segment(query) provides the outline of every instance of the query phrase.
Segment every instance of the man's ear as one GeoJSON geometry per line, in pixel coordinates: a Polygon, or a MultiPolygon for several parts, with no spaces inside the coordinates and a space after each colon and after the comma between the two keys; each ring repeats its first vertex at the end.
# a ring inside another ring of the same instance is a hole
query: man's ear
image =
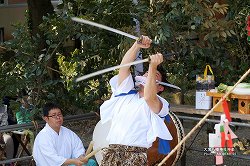
{"type": "Polygon", "coordinates": [[[48,117],[44,116],[43,117],[42,116],[43,120],[47,122],[48,121],[48,117]]]}

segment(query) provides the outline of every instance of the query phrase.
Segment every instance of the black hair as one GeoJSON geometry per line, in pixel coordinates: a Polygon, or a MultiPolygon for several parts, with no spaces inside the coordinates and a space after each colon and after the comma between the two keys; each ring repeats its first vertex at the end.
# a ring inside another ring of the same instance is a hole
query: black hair
{"type": "Polygon", "coordinates": [[[7,105],[9,108],[10,104],[10,99],[6,96],[4,96],[2,100],[2,104],[7,105]]]}
{"type": "Polygon", "coordinates": [[[9,108],[10,104],[11,99],[12,100],[16,101],[18,98],[16,95],[15,97],[9,96],[4,96],[2,99],[2,104],[4,104],[8,106],[9,108]]]}
{"type": "MultiPolygon", "coordinates": [[[[162,65],[158,65],[157,67],[157,71],[159,71],[162,77],[161,82],[169,83],[167,80],[166,70],[164,69],[162,65]]],[[[164,91],[167,89],[169,90],[170,88],[163,85],[162,85],[164,88],[164,90],[157,93],[159,95],[164,91]]]]}
{"type": "Polygon", "coordinates": [[[43,108],[43,116],[48,116],[49,115],[49,111],[51,111],[53,109],[60,109],[62,111],[61,107],[58,105],[54,103],[46,103],[43,108]]]}
{"type": "Polygon", "coordinates": [[[158,65],[157,67],[157,71],[159,71],[161,75],[162,79],[161,82],[164,82],[169,83],[167,80],[166,70],[162,67],[164,66],[158,65]]]}

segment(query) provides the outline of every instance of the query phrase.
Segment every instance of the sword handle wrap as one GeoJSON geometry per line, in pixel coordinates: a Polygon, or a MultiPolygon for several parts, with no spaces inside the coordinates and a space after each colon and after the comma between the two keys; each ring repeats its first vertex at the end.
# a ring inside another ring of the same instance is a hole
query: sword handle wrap
{"type": "Polygon", "coordinates": [[[165,52],[161,54],[164,56],[164,59],[169,60],[174,60],[175,59],[175,55],[178,55],[179,53],[180,52],[166,53],[165,52]]]}
{"type": "Polygon", "coordinates": [[[142,35],[136,40],[138,44],[141,44],[143,39],[143,36],[142,35]]]}
{"type": "MultiPolygon", "coordinates": [[[[164,58],[164,60],[174,60],[175,59],[174,55],[178,55],[180,53],[178,52],[174,52],[172,53],[162,53],[162,54],[164,58]]],[[[148,59],[149,64],[151,60],[149,56],[148,59]]]]}

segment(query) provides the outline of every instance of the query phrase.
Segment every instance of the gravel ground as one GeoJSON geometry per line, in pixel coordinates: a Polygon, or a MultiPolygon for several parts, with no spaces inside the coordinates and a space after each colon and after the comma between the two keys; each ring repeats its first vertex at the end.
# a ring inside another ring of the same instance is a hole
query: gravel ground
{"type": "MultiPolygon", "coordinates": [[[[204,148],[208,148],[208,137],[207,130],[211,130],[211,128],[215,125],[206,123],[199,132],[199,129],[194,133],[192,135],[186,142],[186,149],[196,149],[194,150],[188,150],[186,154],[186,159],[185,166],[214,166],[214,157],[210,155],[205,155],[204,148]],[[193,145],[190,147],[191,143],[193,145]]],[[[97,117],[96,119],[80,121],[72,122],[64,124],[67,127],[71,129],[78,134],[78,135],[82,140],[86,149],[92,139],[92,135],[96,124],[99,120],[97,117]]],[[[248,166],[250,161],[248,158],[248,160],[244,159],[237,158],[230,156],[225,156],[224,159],[224,164],[221,166],[248,166]]],[[[250,135],[249,128],[245,127],[239,127],[238,129],[233,132],[242,140],[244,138],[250,140],[250,135]]],[[[199,122],[196,121],[184,120],[183,122],[183,126],[186,134],[199,122]]],[[[28,161],[24,161],[18,164],[22,165],[28,165],[28,161]]],[[[245,151],[240,151],[237,147],[236,150],[237,154],[243,154],[241,153],[245,151]]],[[[176,165],[177,166],[184,166],[184,164],[182,165],[180,160],[176,165]]],[[[246,157],[250,158],[250,154],[248,152],[248,155],[244,155],[242,156],[246,157]]],[[[250,142],[247,148],[249,151],[250,149],[250,142]]]]}

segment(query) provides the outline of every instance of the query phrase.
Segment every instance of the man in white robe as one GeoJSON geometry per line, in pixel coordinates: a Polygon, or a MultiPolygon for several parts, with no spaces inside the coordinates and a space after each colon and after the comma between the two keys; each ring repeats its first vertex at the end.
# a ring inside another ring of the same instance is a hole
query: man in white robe
{"type": "Polygon", "coordinates": [[[52,103],[47,103],[43,109],[43,114],[44,114],[43,118],[46,122],[45,126],[38,134],[35,139],[33,149],[33,156],[37,166],[52,166],[71,165],[69,164],[80,166],[85,165],[83,164],[94,166],[96,161],[90,159],[86,162],[84,158],[85,150],[81,140],[74,132],[67,128],[62,126],[63,122],[63,116],[60,107],[52,103]]]}
{"type": "MultiPolygon", "coordinates": [[[[156,80],[163,81],[163,74],[158,71],[159,66],[163,60],[163,55],[159,53],[150,56],[150,60],[148,72],[143,75],[146,81],[140,81],[138,93],[134,88],[134,82],[130,72],[130,67],[124,67],[119,69],[119,74],[111,79],[110,83],[113,93],[110,99],[104,102],[100,108],[101,122],[105,123],[110,120],[112,121],[110,130],[106,139],[109,143],[109,147],[105,149],[103,155],[102,166],[126,166],[141,165],[139,166],[147,165],[146,151],[158,137],[167,140],[172,140],[172,137],[166,126],[161,118],[167,115],[169,110],[169,105],[166,100],[157,95],[157,93],[162,92],[165,88],[161,85],[157,84],[156,80]]],[[[143,36],[140,42],[136,41],[123,57],[121,64],[125,64],[135,61],[136,55],[140,48],[148,48],[152,41],[147,36],[143,36]]]]}

